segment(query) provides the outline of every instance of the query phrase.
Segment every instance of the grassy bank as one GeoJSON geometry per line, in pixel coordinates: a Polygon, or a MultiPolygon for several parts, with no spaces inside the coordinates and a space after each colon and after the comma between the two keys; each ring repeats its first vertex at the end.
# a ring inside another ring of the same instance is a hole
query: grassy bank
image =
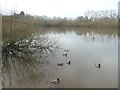
{"type": "Polygon", "coordinates": [[[3,41],[6,41],[6,39],[12,39],[10,40],[17,39],[22,39],[27,37],[33,32],[32,23],[28,21],[21,17],[17,18],[14,16],[2,16],[2,33],[3,41]]]}
{"type": "Polygon", "coordinates": [[[6,41],[6,39],[10,39],[12,40],[16,38],[17,39],[21,39],[27,37],[33,33],[37,30],[42,27],[81,27],[96,28],[100,28],[98,27],[103,28],[103,27],[112,28],[118,28],[118,22],[117,15],[115,13],[111,14],[108,16],[107,15],[103,17],[98,17],[101,15],[103,14],[101,14],[96,16],[93,15],[93,17],[89,17],[89,15],[84,17],[82,16],[75,18],[77,19],[72,19],[57,17],[50,18],[46,16],[35,16],[27,15],[26,13],[26,16],[22,10],[22,13],[18,14],[14,13],[13,15],[9,15],[5,16],[6,15],[2,15],[2,29],[3,41],[6,41]]]}

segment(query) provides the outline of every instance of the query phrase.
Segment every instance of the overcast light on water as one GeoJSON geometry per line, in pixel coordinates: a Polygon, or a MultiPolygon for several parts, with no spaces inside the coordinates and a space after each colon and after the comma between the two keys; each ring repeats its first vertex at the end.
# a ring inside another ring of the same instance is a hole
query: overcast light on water
{"type": "MultiPolygon", "coordinates": [[[[48,29],[44,29],[45,31],[46,32],[42,32],[43,30],[39,30],[33,40],[34,44],[39,44],[41,38],[43,38],[51,40],[48,42],[55,42],[57,39],[57,42],[54,48],[47,49],[42,52],[38,52],[33,54],[35,55],[33,59],[37,60],[41,60],[42,62],[40,65],[35,64],[36,63],[32,60],[25,62],[31,65],[30,66],[24,66],[25,70],[20,66],[19,66],[21,62],[18,60],[15,62],[14,63],[10,61],[9,63],[13,64],[16,63],[18,70],[19,72],[17,72],[13,66],[11,67],[12,71],[10,73],[12,74],[5,73],[5,71],[3,71],[3,75],[7,74],[7,76],[3,76],[5,80],[1,83],[3,84],[7,87],[27,87],[48,88],[98,88],[117,88],[118,86],[118,39],[117,30],[107,29],[107,28],[102,31],[99,27],[98,29],[78,28],[72,28],[74,29],[68,28],[61,28],[63,29],[57,28],[46,28],[48,29]],[[60,83],[54,85],[49,82],[54,79],[56,78],[60,78],[60,83]],[[27,68],[28,67],[30,67],[31,72],[26,72],[27,68]],[[58,66],[59,63],[63,63],[63,66],[58,66]],[[71,64],[67,64],[67,61],[71,61],[71,64]],[[67,49],[67,56],[64,55],[66,52],[67,49]],[[22,76],[23,73],[24,73],[24,78],[22,76]],[[19,70],[22,70],[22,74],[19,70]],[[17,77],[17,73],[19,73],[19,75],[17,77]],[[98,65],[101,64],[100,68],[98,65]],[[44,37],[41,35],[45,35],[44,37]],[[32,65],[34,63],[35,65],[32,65]]],[[[19,59],[22,60],[21,58],[17,58],[19,59]]]]}

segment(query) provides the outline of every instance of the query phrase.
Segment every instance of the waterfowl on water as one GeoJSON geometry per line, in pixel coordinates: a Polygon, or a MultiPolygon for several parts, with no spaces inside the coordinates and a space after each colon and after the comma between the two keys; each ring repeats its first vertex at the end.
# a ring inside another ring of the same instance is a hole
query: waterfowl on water
{"type": "Polygon", "coordinates": [[[60,82],[59,78],[58,78],[54,80],[51,80],[51,83],[56,84],[60,82]]]}
{"type": "Polygon", "coordinates": [[[96,64],[94,65],[98,68],[101,68],[101,64],[96,65],[96,64]]]}
{"type": "Polygon", "coordinates": [[[69,61],[68,59],[67,64],[69,64],[70,66],[71,62],[70,59],[69,61]]]}
{"type": "Polygon", "coordinates": [[[101,64],[98,64],[98,68],[102,67],[101,66],[101,64]]]}
{"type": "Polygon", "coordinates": [[[63,63],[58,63],[57,65],[59,66],[63,66],[63,63]]]}
{"type": "Polygon", "coordinates": [[[67,53],[65,53],[62,55],[67,57],[67,53]]]}

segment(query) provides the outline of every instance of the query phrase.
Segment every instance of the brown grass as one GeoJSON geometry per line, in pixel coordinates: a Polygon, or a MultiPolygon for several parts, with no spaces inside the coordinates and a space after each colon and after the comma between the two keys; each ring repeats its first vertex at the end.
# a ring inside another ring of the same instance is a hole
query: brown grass
{"type": "Polygon", "coordinates": [[[81,19],[69,20],[61,18],[51,19],[38,18],[34,18],[31,16],[23,15],[25,16],[16,15],[18,16],[14,15],[10,15],[12,16],[2,16],[2,29],[3,41],[6,41],[8,39],[19,39],[27,37],[32,33],[36,31],[35,30],[41,27],[111,27],[109,28],[114,27],[118,28],[116,27],[118,27],[118,23],[117,19],[109,18],[102,19],[104,18],[94,20],[82,18],[82,21],[81,19]]]}

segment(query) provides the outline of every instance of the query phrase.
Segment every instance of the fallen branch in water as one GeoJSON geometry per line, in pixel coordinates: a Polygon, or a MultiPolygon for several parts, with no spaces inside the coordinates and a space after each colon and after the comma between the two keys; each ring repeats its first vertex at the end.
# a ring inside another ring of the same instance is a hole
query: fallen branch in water
{"type": "MultiPolygon", "coordinates": [[[[40,71],[37,71],[38,67],[40,67],[40,64],[42,64],[42,61],[40,60],[45,60],[45,57],[48,57],[47,52],[43,52],[46,50],[47,51],[54,52],[56,45],[57,47],[57,42],[58,40],[49,39],[49,36],[40,36],[42,35],[37,36],[36,34],[32,35],[30,35],[32,36],[26,39],[21,40],[13,41],[4,42],[2,48],[2,67],[3,83],[3,87],[14,87],[14,83],[15,85],[13,78],[13,73],[12,75],[13,71],[15,76],[16,74],[16,83],[20,81],[21,80],[29,81],[30,78],[37,78],[37,76],[40,71]],[[39,57],[39,60],[38,60],[35,58],[36,56],[39,57]],[[8,80],[9,82],[7,85],[8,80]],[[52,47],[52,51],[51,49],[52,47]]],[[[42,73],[39,74],[43,75],[42,73]]]]}

